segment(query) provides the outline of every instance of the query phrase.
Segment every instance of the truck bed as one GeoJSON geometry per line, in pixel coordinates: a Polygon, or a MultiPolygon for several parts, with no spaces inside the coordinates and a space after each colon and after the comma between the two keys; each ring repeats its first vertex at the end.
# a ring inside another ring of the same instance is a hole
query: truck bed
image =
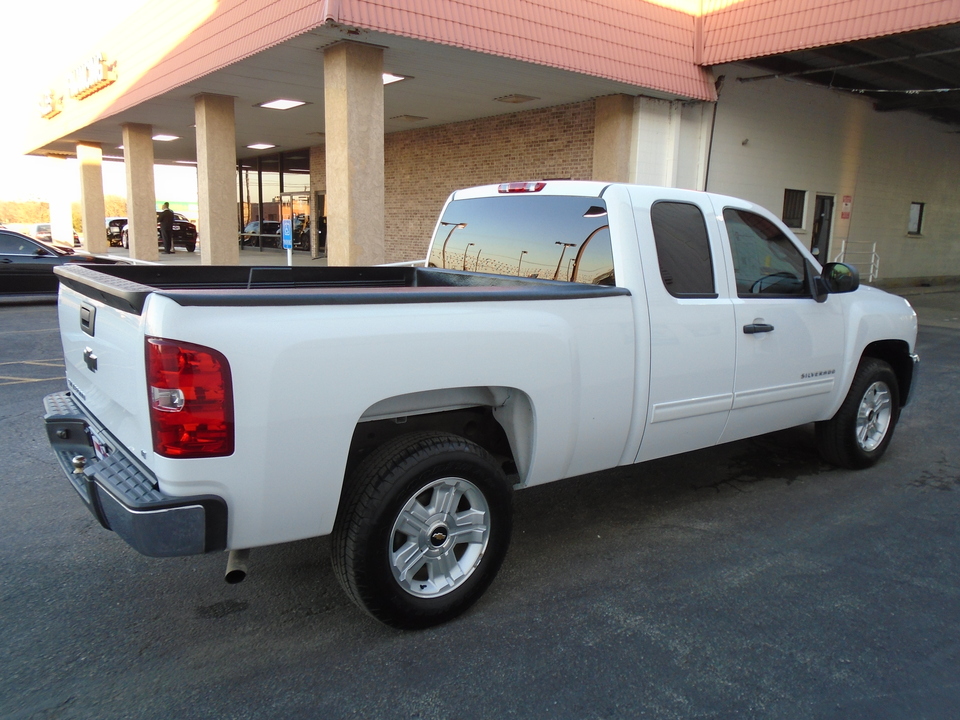
{"type": "Polygon", "coordinates": [[[421,267],[270,267],[202,266],[177,267],[132,265],[93,266],[72,265],[55,268],[61,283],[86,296],[123,311],[141,314],[148,294],[154,293],[167,297],[182,306],[255,306],[465,302],[505,300],[543,300],[630,295],[629,290],[619,287],[513,277],[421,267]]]}

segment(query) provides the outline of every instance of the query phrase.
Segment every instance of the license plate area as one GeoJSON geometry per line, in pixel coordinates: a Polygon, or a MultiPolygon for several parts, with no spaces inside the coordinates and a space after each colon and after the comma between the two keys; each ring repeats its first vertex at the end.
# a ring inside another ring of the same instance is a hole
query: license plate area
{"type": "Polygon", "coordinates": [[[88,435],[95,454],[98,459],[102,460],[109,456],[112,450],[106,442],[95,433],[92,429],[88,429],[88,435]]]}

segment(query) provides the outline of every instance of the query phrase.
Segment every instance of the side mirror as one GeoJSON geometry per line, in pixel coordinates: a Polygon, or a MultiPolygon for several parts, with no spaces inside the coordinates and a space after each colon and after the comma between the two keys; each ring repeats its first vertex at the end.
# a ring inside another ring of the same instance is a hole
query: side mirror
{"type": "Polygon", "coordinates": [[[827,263],[823,268],[821,277],[829,293],[846,293],[855,291],[860,285],[859,273],[855,267],[842,263],[827,263]]]}
{"type": "Polygon", "coordinates": [[[51,256],[55,254],[41,247],[38,247],[33,253],[35,257],[44,257],[51,256]]]}

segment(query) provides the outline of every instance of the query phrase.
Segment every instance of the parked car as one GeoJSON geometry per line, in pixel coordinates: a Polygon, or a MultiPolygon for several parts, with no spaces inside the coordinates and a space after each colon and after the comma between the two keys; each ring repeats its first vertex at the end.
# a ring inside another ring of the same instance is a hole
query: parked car
{"type": "Polygon", "coordinates": [[[124,245],[122,238],[122,232],[124,228],[128,223],[128,217],[108,217],[106,220],[106,237],[111,247],[118,247],[124,245]]]}
{"type": "MultiPolygon", "coordinates": [[[[181,213],[174,213],[175,219],[172,229],[172,240],[174,246],[182,246],[189,252],[194,252],[198,241],[197,226],[193,223],[181,213]]],[[[128,224],[124,224],[121,229],[121,243],[124,248],[129,248],[128,224]]],[[[162,245],[162,240],[160,236],[159,223],[157,224],[157,231],[158,245],[162,245]]]]}
{"type": "Polygon", "coordinates": [[[70,263],[115,264],[116,261],[76,252],[69,248],[63,248],[8,230],[0,230],[0,295],[25,294],[55,294],[58,289],[58,281],[52,270],[55,266],[70,263]]]}
{"type": "Polygon", "coordinates": [[[243,229],[240,235],[240,246],[272,247],[280,247],[281,243],[281,224],[277,221],[263,221],[261,226],[261,221],[250,221],[243,229]]]}
{"type": "Polygon", "coordinates": [[[72,245],[69,241],[61,241],[52,239],[51,223],[33,223],[26,225],[25,234],[37,240],[63,248],[80,247],[80,242],[77,233],[73,231],[72,245]]]}

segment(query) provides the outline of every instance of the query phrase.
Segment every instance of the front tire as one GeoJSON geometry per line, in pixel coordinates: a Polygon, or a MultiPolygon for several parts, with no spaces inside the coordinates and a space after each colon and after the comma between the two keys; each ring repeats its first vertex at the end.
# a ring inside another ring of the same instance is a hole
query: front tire
{"type": "Polygon", "coordinates": [[[850,469],[860,469],[872,466],[882,457],[890,443],[899,417],[899,388],[896,376],[889,364],[881,360],[867,357],[863,359],[855,375],[848,394],[840,408],[832,419],[816,424],[818,451],[827,462],[850,469]]]}
{"type": "Polygon", "coordinates": [[[428,627],[449,620],[465,611],[480,597],[494,579],[508,548],[512,523],[512,491],[499,465],[483,448],[459,436],[437,433],[414,433],[387,443],[360,464],[352,479],[349,493],[339,512],[332,539],[332,562],[339,581],[351,599],[375,618],[391,626],[408,629],[428,627]]]}

